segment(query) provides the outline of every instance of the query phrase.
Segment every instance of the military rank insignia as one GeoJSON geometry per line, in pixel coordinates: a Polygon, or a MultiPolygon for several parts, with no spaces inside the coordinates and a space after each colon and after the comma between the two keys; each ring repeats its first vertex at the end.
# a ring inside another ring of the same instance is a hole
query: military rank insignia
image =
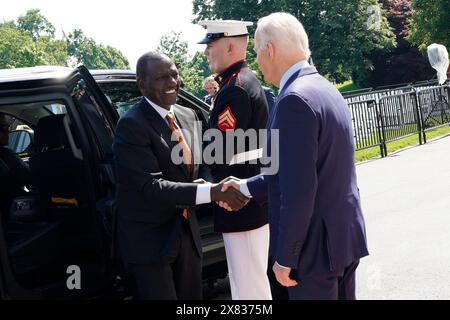
{"type": "Polygon", "coordinates": [[[232,130],[235,129],[236,123],[236,119],[232,112],[231,108],[228,105],[224,111],[219,114],[218,119],[217,127],[222,131],[232,130]]]}

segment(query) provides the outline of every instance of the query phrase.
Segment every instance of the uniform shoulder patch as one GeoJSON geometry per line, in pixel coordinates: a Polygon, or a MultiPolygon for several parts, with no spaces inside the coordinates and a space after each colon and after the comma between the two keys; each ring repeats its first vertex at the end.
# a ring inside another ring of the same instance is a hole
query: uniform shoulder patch
{"type": "Polygon", "coordinates": [[[217,127],[222,131],[232,130],[235,129],[237,120],[232,111],[230,107],[231,106],[227,106],[224,111],[221,112],[218,117],[217,127]]]}

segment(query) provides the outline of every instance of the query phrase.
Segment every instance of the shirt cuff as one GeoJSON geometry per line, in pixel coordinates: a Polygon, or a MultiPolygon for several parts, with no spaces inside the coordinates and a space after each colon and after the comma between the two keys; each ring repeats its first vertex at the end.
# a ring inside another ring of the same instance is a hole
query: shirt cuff
{"type": "Polygon", "coordinates": [[[241,179],[239,182],[240,192],[245,196],[249,198],[252,198],[252,195],[251,195],[247,185],[247,179],[241,179]]]}
{"type": "Polygon", "coordinates": [[[206,203],[210,203],[211,201],[211,194],[210,196],[211,189],[211,185],[210,183],[207,183],[203,184],[198,184],[197,188],[196,197],[196,205],[204,204],[206,203]]]}
{"type": "Polygon", "coordinates": [[[286,267],[281,265],[277,262],[275,262],[275,264],[282,268],[287,269],[292,269],[290,267],[286,267]]]}

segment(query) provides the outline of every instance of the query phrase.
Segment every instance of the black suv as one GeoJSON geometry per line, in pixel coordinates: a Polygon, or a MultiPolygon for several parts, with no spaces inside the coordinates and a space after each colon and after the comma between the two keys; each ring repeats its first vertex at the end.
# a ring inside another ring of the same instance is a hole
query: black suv
{"type": "MultiPolygon", "coordinates": [[[[29,185],[0,206],[0,298],[5,299],[62,299],[103,297],[116,298],[127,296],[123,270],[114,246],[114,211],[115,177],[113,165],[112,143],[116,124],[120,116],[141,98],[133,71],[98,70],[90,72],[82,65],[76,69],[47,67],[0,70],[0,112],[15,118],[10,136],[10,147],[30,166],[32,179],[29,185]],[[52,115],[58,115],[60,125],[56,126],[56,122],[39,120],[52,115]],[[70,285],[74,275],[79,275],[80,287],[70,285]],[[56,148],[49,148],[57,141],[66,143],[56,148]],[[65,197],[54,196],[64,191],[65,197]]],[[[198,212],[203,246],[203,278],[206,283],[223,277],[227,274],[224,246],[221,235],[213,232],[211,207],[205,204],[198,212]]],[[[196,97],[181,89],[178,103],[194,110],[205,125],[209,110],[208,106],[196,97]]],[[[9,188],[0,181],[0,192],[6,192],[9,188]]]]}

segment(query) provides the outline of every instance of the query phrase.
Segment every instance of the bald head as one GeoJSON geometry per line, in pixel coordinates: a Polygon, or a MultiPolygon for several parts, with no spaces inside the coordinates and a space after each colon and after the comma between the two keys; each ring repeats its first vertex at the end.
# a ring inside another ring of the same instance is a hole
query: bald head
{"type": "Polygon", "coordinates": [[[237,57],[235,58],[241,60],[246,58],[246,51],[248,43],[248,36],[244,36],[240,37],[234,37],[226,38],[225,40],[230,44],[233,46],[233,51],[232,53],[237,57]]]}
{"type": "Polygon", "coordinates": [[[206,48],[204,52],[208,59],[209,65],[212,72],[219,74],[223,72],[231,65],[246,58],[246,52],[248,41],[248,36],[242,36],[238,37],[227,37],[216,40],[208,43],[206,48]]]}

